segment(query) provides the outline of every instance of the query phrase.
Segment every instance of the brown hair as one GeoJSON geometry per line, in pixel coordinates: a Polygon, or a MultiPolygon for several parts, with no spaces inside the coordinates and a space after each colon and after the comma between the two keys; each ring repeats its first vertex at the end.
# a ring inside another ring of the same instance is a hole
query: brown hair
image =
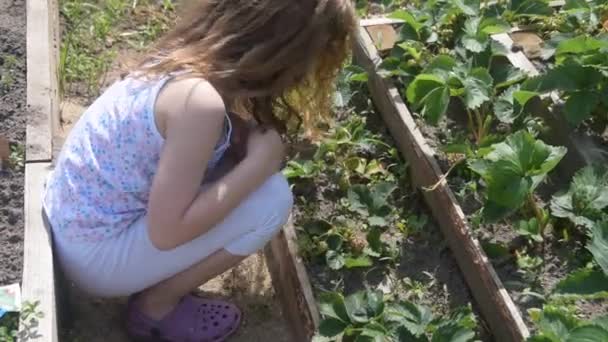
{"type": "Polygon", "coordinates": [[[138,69],[146,75],[161,75],[187,69],[192,76],[205,78],[213,84],[222,96],[232,100],[228,107],[244,108],[252,114],[259,123],[272,125],[284,133],[287,124],[294,120],[308,129],[330,112],[335,77],[350,49],[350,42],[356,27],[356,20],[350,0],[195,0],[185,5],[185,15],[179,19],[175,28],[166,34],[140,62],[138,69]]]}

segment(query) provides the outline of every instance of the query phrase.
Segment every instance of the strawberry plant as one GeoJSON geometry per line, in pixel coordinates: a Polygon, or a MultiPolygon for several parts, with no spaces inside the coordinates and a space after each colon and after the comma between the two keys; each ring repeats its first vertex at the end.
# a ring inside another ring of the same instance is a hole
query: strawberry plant
{"type": "Polygon", "coordinates": [[[513,123],[524,111],[524,106],[535,94],[526,91],[520,90],[513,85],[523,80],[525,76],[520,72],[508,67],[473,67],[471,62],[460,62],[450,56],[440,55],[433,59],[426,67],[409,85],[406,91],[407,99],[429,123],[435,124],[446,114],[451,98],[456,98],[463,104],[467,114],[470,132],[477,143],[482,143],[488,135],[495,116],[498,120],[508,123],[513,123]],[[508,91],[502,91],[508,87],[508,91]]]}
{"type": "Polygon", "coordinates": [[[321,296],[320,311],[323,319],[319,327],[319,333],[312,341],[375,341],[379,342],[392,341],[472,341],[475,337],[476,320],[469,309],[461,309],[449,317],[435,317],[430,308],[407,301],[386,301],[381,292],[368,290],[355,293],[345,297],[337,293],[325,293],[321,296]]]}
{"type": "Polygon", "coordinates": [[[608,118],[608,99],[606,95],[608,91],[608,40],[604,38],[596,38],[583,35],[561,41],[555,51],[556,66],[540,76],[527,81],[524,86],[527,90],[545,93],[552,91],[559,91],[565,101],[563,109],[564,116],[573,126],[577,126],[582,122],[594,116],[605,122],[608,118]]]}
{"type": "Polygon", "coordinates": [[[559,162],[566,153],[566,148],[551,146],[544,143],[525,131],[519,131],[507,137],[505,141],[493,145],[480,153],[480,157],[469,161],[469,168],[481,176],[485,186],[485,193],[486,197],[483,209],[483,217],[489,221],[496,221],[524,207],[534,216],[525,223],[520,223],[520,229],[531,231],[532,236],[538,234],[541,240],[549,218],[548,212],[538,204],[534,196],[534,192],[548,174],[559,162]]]}
{"type": "Polygon", "coordinates": [[[551,202],[551,212],[553,216],[568,219],[575,225],[590,228],[594,226],[594,221],[599,220],[608,207],[608,170],[604,167],[597,166],[593,167],[589,166],[579,170],[573,177],[568,191],[555,194],[551,202]]]}
{"type": "Polygon", "coordinates": [[[529,342],[579,342],[581,341],[594,342],[608,341],[608,316],[599,317],[593,320],[587,321],[579,319],[572,313],[559,306],[548,305],[541,311],[537,310],[533,311],[532,317],[535,323],[538,327],[538,332],[527,340],[529,342]]]}
{"type": "Polygon", "coordinates": [[[541,23],[541,29],[548,32],[555,31],[564,33],[570,35],[575,35],[584,34],[588,35],[598,33],[602,28],[607,18],[608,10],[608,3],[604,0],[567,0],[564,5],[557,14],[541,23]]]}

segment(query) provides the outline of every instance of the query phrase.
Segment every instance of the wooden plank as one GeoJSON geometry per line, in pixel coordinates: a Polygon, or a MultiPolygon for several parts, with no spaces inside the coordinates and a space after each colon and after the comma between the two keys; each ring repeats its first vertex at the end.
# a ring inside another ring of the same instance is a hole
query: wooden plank
{"type": "Polygon", "coordinates": [[[25,221],[24,244],[24,258],[22,284],[23,303],[38,303],[35,310],[43,314],[42,318],[37,319],[35,324],[22,320],[20,330],[20,341],[58,342],[58,333],[56,303],[56,290],[52,246],[52,240],[48,224],[42,212],[42,195],[46,178],[51,169],[51,163],[27,163],[25,171],[25,192],[24,207],[25,221]]]}
{"type": "MultiPolygon", "coordinates": [[[[452,192],[444,181],[433,191],[424,193],[425,200],[439,224],[446,239],[484,318],[489,325],[497,341],[522,342],[530,335],[519,312],[478,242],[472,235],[466,219],[452,192]]],[[[378,73],[378,65],[381,60],[371,38],[364,28],[360,28],[354,51],[355,61],[366,69],[369,75],[369,89],[373,100],[397,144],[397,147],[411,166],[413,181],[418,188],[431,185],[440,181],[442,173],[434,157],[434,152],[426,142],[411,114],[391,80],[382,78],[378,73]]]]}
{"type": "Polygon", "coordinates": [[[371,37],[377,48],[381,53],[392,49],[398,40],[399,36],[396,30],[390,25],[378,25],[372,26],[366,28],[367,32],[371,37]]]}
{"type": "Polygon", "coordinates": [[[359,22],[360,26],[364,27],[380,25],[391,25],[402,24],[404,21],[400,19],[389,18],[385,17],[376,17],[372,18],[362,19],[359,22]]]}
{"type": "Polygon", "coordinates": [[[283,229],[269,244],[265,249],[265,253],[269,270],[271,275],[274,287],[281,301],[283,313],[293,333],[294,342],[309,342],[312,338],[319,323],[319,315],[312,289],[304,264],[298,254],[295,229],[290,219],[283,229]]]}
{"type": "Polygon", "coordinates": [[[58,120],[58,109],[59,105],[57,83],[58,23],[58,14],[56,0],[27,0],[27,7],[27,104],[28,108],[27,115],[26,140],[26,161],[49,161],[52,157],[52,133],[54,122],[58,120]]]}
{"type": "MultiPolygon", "coordinates": [[[[558,165],[558,169],[564,176],[569,178],[572,175],[579,169],[590,163],[593,159],[602,160],[601,151],[595,152],[586,145],[580,142],[572,128],[566,121],[556,105],[561,101],[557,92],[550,92],[552,93],[542,95],[541,98],[550,98],[554,105],[551,109],[539,103],[535,104],[534,112],[538,114],[545,122],[550,129],[550,133],[542,136],[544,141],[551,144],[565,146],[568,150],[568,152],[562,161],[558,165]],[[594,153],[599,153],[600,155],[594,157],[594,153]]],[[[497,34],[491,37],[505,46],[508,50],[507,58],[513,66],[524,71],[530,76],[534,77],[540,74],[532,62],[520,51],[515,52],[511,49],[513,41],[508,33],[497,34]]]]}

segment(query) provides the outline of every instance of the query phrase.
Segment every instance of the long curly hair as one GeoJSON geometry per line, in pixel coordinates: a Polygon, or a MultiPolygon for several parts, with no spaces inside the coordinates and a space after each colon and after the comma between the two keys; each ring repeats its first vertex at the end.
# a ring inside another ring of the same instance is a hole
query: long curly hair
{"type": "Polygon", "coordinates": [[[138,62],[136,70],[145,76],[159,76],[186,70],[188,77],[201,77],[209,81],[225,99],[230,110],[245,110],[261,124],[270,125],[284,133],[291,122],[309,129],[330,115],[334,80],[350,49],[357,22],[350,0],[195,0],[182,2],[183,14],[174,28],[158,41],[138,62]]]}

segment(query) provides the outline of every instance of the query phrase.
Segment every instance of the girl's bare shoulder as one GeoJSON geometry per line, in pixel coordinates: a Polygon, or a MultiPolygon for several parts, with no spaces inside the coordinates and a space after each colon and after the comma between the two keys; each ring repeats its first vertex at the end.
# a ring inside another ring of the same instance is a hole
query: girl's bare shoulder
{"type": "Polygon", "coordinates": [[[193,124],[203,124],[209,120],[215,121],[223,121],[226,112],[224,103],[222,97],[210,83],[204,79],[200,78],[185,78],[168,81],[166,85],[161,89],[157,97],[154,108],[154,114],[158,129],[161,133],[165,132],[169,122],[180,121],[187,121],[193,124]]]}

